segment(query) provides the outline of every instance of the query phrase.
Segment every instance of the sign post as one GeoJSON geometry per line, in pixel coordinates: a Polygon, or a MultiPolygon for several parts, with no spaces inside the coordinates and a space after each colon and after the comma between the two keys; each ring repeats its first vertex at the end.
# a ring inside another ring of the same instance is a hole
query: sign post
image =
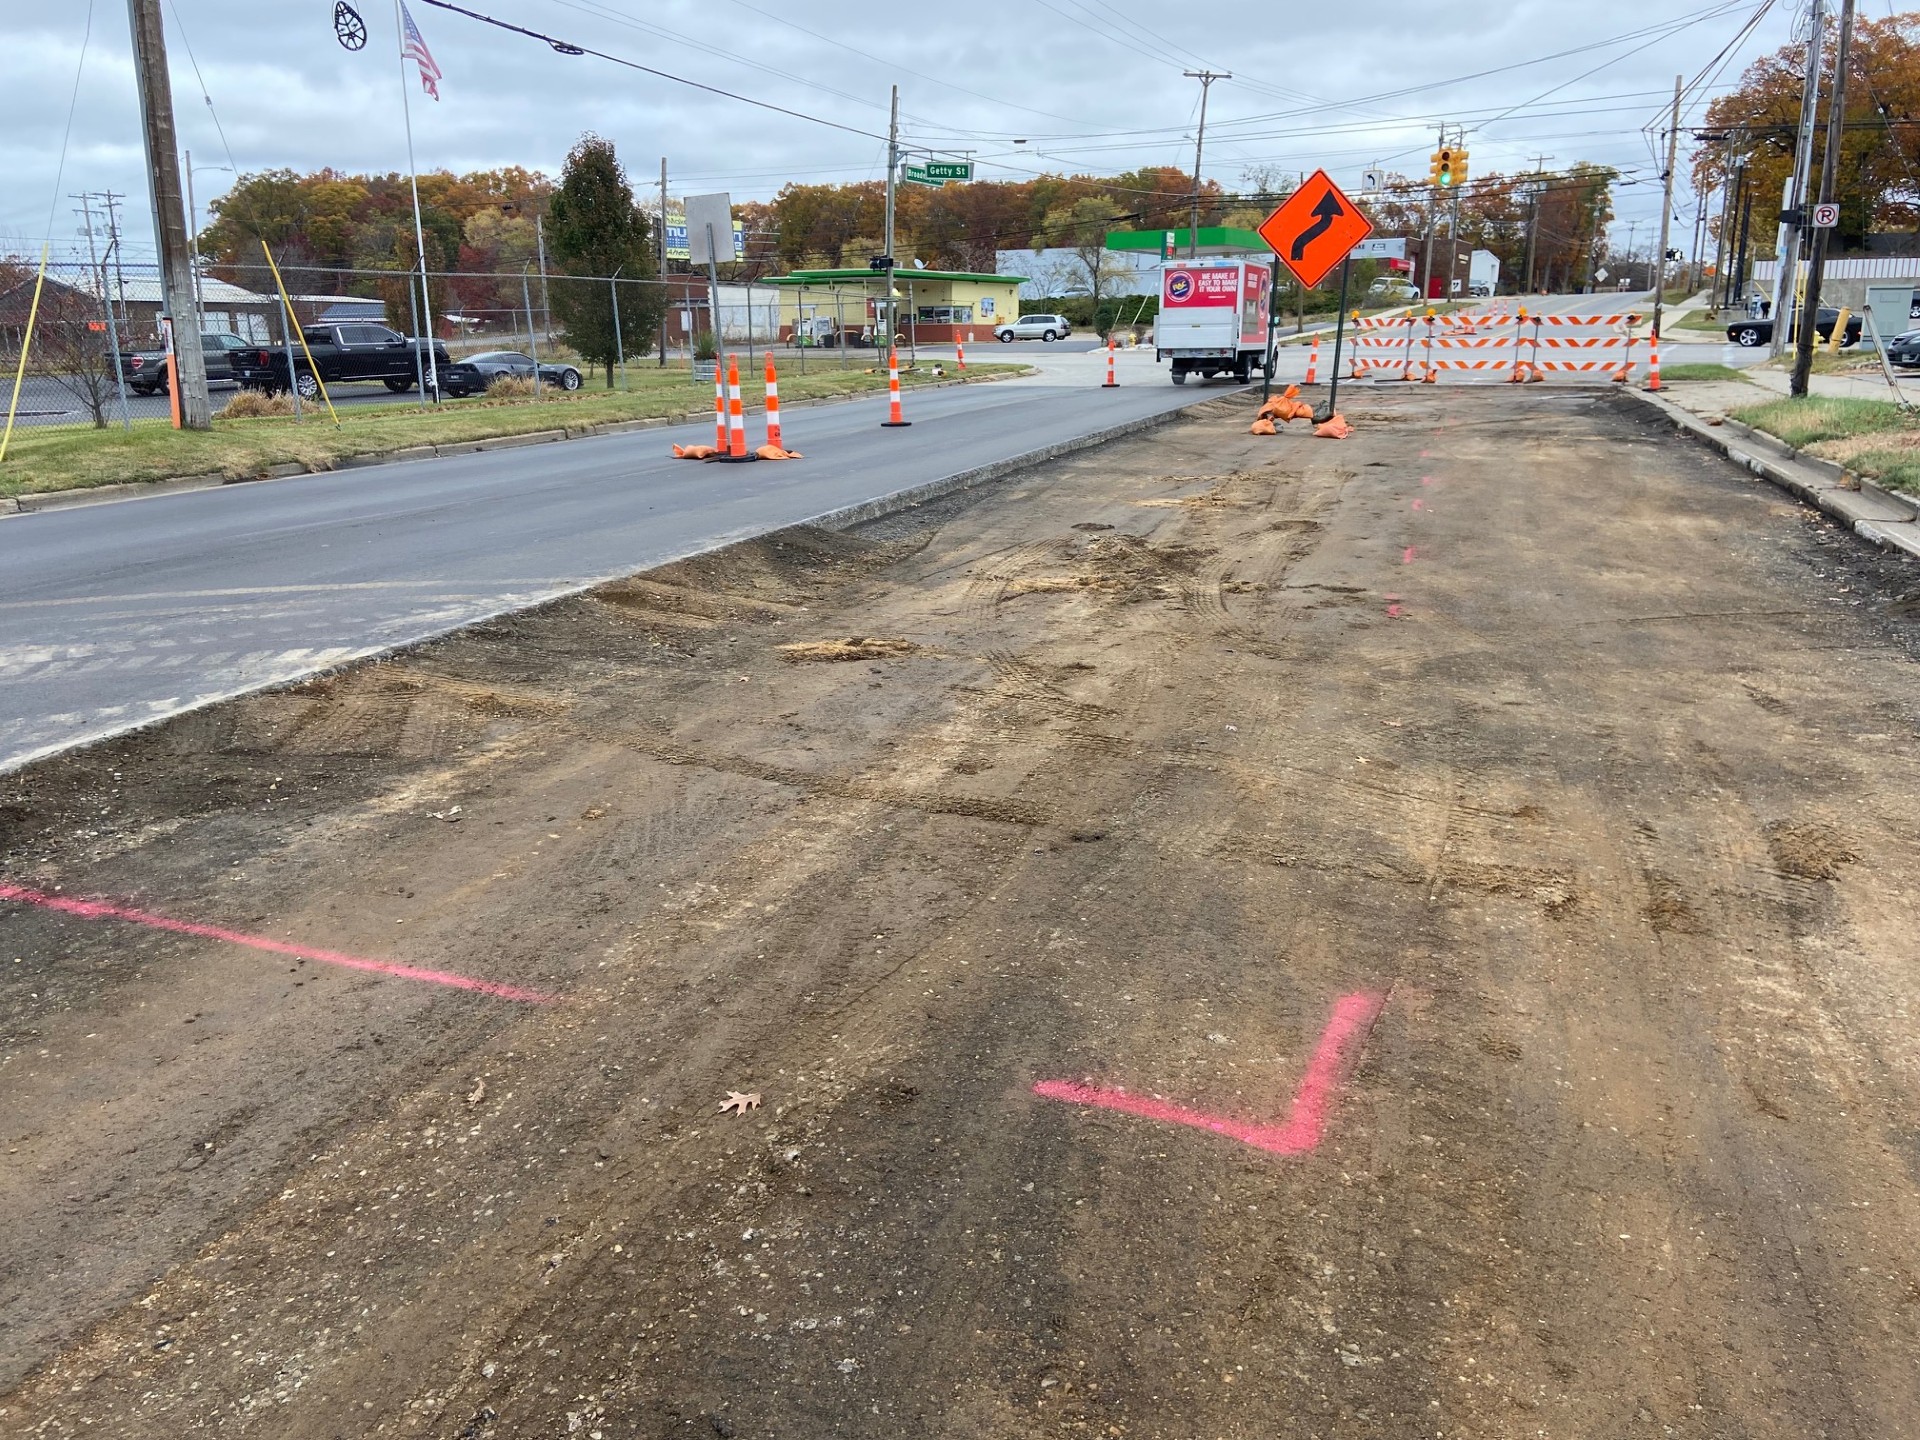
{"type": "Polygon", "coordinates": [[[1323,171],[1317,171],[1261,224],[1258,231],[1306,291],[1317,287],[1336,264],[1342,269],[1334,351],[1326,419],[1335,414],[1353,249],[1372,233],[1372,223],[1323,171]]]}

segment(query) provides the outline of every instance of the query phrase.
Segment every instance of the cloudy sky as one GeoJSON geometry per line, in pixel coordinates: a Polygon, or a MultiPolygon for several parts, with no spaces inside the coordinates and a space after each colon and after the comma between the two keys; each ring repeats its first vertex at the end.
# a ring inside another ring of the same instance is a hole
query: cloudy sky
{"type": "MultiPolygon", "coordinates": [[[[1750,58],[1788,42],[1804,3],[1786,0],[1614,0],[1598,5],[1555,0],[1374,0],[1351,6],[1170,5],[1142,0],[987,0],[896,8],[877,26],[878,7],[853,0],[462,0],[469,9],[799,113],[777,114],[594,57],[563,55],[536,41],[412,0],[413,14],[444,74],[438,103],[412,90],[418,165],[462,171],[512,163],[553,172],[583,129],[612,138],[637,183],[655,177],[664,154],[674,194],[726,189],[741,199],[769,197],[788,181],[849,181],[882,176],[889,85],[898,82],[907,143],[949,153],[974,152],[984,178],[1191,162],[1200,87],[1183,70],[1232,71],[1211,89],[1204,173],[1231,187],[1257,167],[1328,171],[1353,185],[1372,164],[1423,175],[1437,124],[1467,126],[1475,173],[1591,160],[1621,167],[1619,240],[1637,219],[1642,251],[1660,210],[1655,135],[1676,74],[1719,94],[1750,58]]],[[[393,0],[352,0],[372,36],[365,50],[350,54],[334,41],[334,0],[164,0],[176,113],[202,213],[236,169],[395,171],[407,166],[393,0]]],[[[118,0],[0,1],[0,252],[81,245],[68,192],[116,190],[132,196],[128,257],[153,255],[125,5],[118,0]]]]}

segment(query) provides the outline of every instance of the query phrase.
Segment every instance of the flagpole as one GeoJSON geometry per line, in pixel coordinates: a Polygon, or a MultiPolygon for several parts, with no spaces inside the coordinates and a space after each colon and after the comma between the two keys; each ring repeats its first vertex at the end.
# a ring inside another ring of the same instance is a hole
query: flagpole
{"type": "MultiPolygon", "coordinates": [[[[433,323],[425,248],[411,126],[406,47],[406,33],[400,0],[395,0],[396,36],[400,51],[399,60],[402,77],[402,94],[418,261],[422,280],[421,295],[426,345],[424,355],[426,387],[434,404],[438,402],[438,380],[433,345],[433,323]]],[[[415,337],[416,348],[421,337],[415,337]]]]}

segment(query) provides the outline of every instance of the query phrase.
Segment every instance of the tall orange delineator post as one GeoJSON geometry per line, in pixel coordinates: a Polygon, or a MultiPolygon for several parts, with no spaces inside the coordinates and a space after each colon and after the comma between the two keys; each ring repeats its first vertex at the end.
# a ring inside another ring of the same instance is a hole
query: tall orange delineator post
{"type": "MultiPolygon", "coordinates": [[[[1320,348],[1320,338],[1316,332],[1311,348],[1309,362],[1304,384],[1313,385],[1317,383],[1317,371],[1320,348]]],[[[1356,379],[1358,372],[1358,368],[1356,364],[1356,379]]]]}
{"type": "Polygon", "coordinates": [[[897,352],[890,347],[888,361],[889,391],[889,418],[882,422],[882,428],[902,428],[912,424],[903,418],[897,360],[897,352]]]}
{"type": "Polygon", "coordinates": [[[773,355],[770,351],[766,357],[765,380],[766,393],[765,406],[767,445],[784,450],[779,414],[779,404],[777,384],[777,374],[773,355]]]}
{"type": "Polygon", "coordinates": [[[1118,388],[1115,367],[1115,343],[1110,334],[1107,344],[1107,377],[1102,388],[1118,388]]]}
{"type": "Polygon", "coordinates": [[[747,448],[737,360],[737,355],[730,354],[727,359],[725,388],[727,404],[727,432],[725,452],[715,458],[726,462],[737,463],[758,460],[758,455],[747,448]]]}
{"type": "Polygon", "coordinates": [[[724,454],[728,442],[725,385],[724,371],[716,355],[715,364],[715,399],[716,449],[724,454]]]}
{"type": "Polygon", "coordinates": [[[956,335],[956,366],[958,370],[963,371],[967,369],[964,351],[964,342],[956,335]]]}
{"type": "Polygon", "coordinates": [[[1649,379],[1647,387],[1649,391],[1657,392],[1661,389],[1658,344],[1658,335],[1656,331],[1650,339],[1649,379]]]}

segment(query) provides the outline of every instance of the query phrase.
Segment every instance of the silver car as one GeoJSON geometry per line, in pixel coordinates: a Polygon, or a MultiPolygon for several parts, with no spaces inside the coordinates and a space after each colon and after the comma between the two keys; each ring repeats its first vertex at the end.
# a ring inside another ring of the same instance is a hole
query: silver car
{"type": "Polygon", "coordinates": [[[1067,337],[1071,332],[1071,326],[1065,317],[1055,314],[1029,314],[997,327],[995,334],[1002,343],[1010,343],[1017,339],[1038,339],[1048,342],[1067,337]]]}

